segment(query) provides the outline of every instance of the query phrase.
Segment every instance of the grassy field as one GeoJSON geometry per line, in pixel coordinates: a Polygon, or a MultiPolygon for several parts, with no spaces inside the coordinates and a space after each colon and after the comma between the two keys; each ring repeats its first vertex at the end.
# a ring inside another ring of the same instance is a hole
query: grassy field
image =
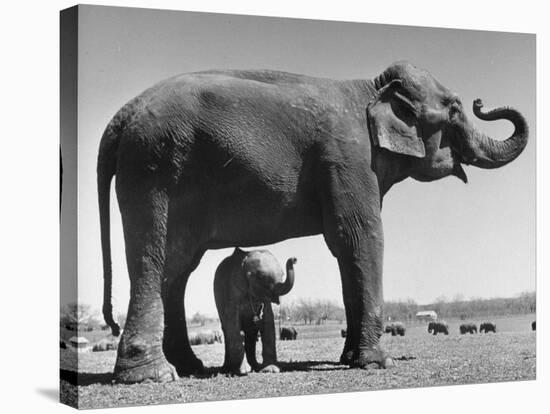
{"type": "Polygon", "coordinates": [[[66,397],[74,400],[78,397],[80,408],[94,408],[125,405],[136,405],[264,397],[431,386],[535,379],[536,356],[535,351],[535,333],[531,331],[530,322],[535,319],[534,315],[488,318],[497,324],[497,334],[459,335],[458,330],[461,321],[449,321],[450,335],[429,336],[424,325],[407,326],[406,337],[382,336],[382,345],[395,358],[396,367],[386,370],[366,370],[350,369],[337,363],[343,344],[340,334],[341,325],[335,323],[318,326],[295,326],[299,333],[297,341],[280,341],[276,344],[282,373],[278,374],[263,374],[253,373],[245,377],[231,377],[217,373],[222,362],[224,349],[222,344],[194,346],[194,350],[208,368],[205,376],[185,378],[166,384],[111,385],[111,375],[117,353],[112,351],[79,355],[77,371],[75,354],[62,349],[61,388],[66,397]]]}

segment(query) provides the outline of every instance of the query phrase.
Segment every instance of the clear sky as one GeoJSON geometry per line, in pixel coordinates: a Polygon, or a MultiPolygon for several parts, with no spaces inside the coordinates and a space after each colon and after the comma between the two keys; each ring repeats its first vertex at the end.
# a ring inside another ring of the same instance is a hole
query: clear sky
{"type": "MultiPolygon", "coordinates": [[[[509,104],[521,110],[530,125],[531,140],[523,154],[512,164],[497,170],[482,170],[465,166],[470,182],[466,185],[452,176],[429,184],[409,179],[395,186],[385,197],[383,213],[385,239],[384,292],[386,300],[412,298],[420,303],[427,303],[440,296],[489,297],[514,295],[522,291],[535,289],[535,35],[289,19],[81,6],[79,39],[78,170],[79,233],[78,238],[78,299],[100,310],[102,301],[102,272],[95,172],[98,145],[105,126],[123,104],[159,80],[181,73],[214,68],[267,68],[340,79],[374,77],[394,61],[405,59],[428,70],[445,85],[458,93],[469,108],[473,99],[481,97],[487,108],[509,104]]],[[[298,257],[296,286],[284,301],[300,297],[324,298],[342,302],[341,286],[337,263],[318,236],[285,241],[268,247],[282,263],[290,256],[298,257]]],[[[198,311],[215,315],[212,285],[215,267],[231,250],[208,251],[189,281],[186,300],[188,314],[198,311]]],[[[126,312],[129,295],[129,285],[118,205],[113,190],[111,223],[113,264],[113,301],[116,312],[126,312]]],[[[474,124],[496,138],[506,138],[513,130],[509,122],[480,122],[469,112],[474,124]]],[[[68,283],[61,291],[61,304],[73,300],[68,283]]]]}

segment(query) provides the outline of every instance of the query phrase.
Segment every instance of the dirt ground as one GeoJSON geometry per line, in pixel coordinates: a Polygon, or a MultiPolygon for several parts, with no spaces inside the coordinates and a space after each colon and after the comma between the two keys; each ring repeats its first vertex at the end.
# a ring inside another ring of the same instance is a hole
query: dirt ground
{"type": "Polygon", "coordinates": [[[112,385],[111,380],[116,351],[80,354],[77,363],[74,352],[61,349],[61,385],[62,401],[78,401],[79,408],[88,408],[236,399],[388,389],[507,381],[534,380],[536,376],[535,332],[530,331],[531,315],[516,317],[490,319],[497,323],[497,334],[458,335],[459,321],[450,321],[450,335],[428,335],[425,325],[409,326],[405,337],[382,336],[382,344],[396,362],[396,367],[384,370],[370,370],[350,369],[337,363],[343,344],[338,324],[315,327],[296,327],[299,332],[297,341],[278,341],[277,348],[281,371],[278,375],[253,373],[245,377],[233,377],[219,374],[218,370],[223,361],[223,344],[193,346],[207,368],[207,374],[200,377],[180,378],[177,382],[162,384],[112,385]]]}

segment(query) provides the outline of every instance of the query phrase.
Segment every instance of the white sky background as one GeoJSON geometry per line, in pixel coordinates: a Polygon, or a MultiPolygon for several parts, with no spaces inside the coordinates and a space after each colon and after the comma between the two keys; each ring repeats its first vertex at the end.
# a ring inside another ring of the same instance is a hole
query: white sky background
{"type": "MultiPolygon", "coordinates": [[[[384,199],[383,217],[385,237],[384,290],[386,300],[410,297],[423,304],[443,295],[451,298],[456,295],[488,297],[513,295],[535,287],[535,38],[529,35],[284,19],[158,11],[87,7],[82,10],[80,24],[79,98],[79,267],[78,288],[79,300],[100,309],[102,301],[102,271],[95,173],[97,152],[103,130],[116,111],[130,99],[161,79],[180,73],[213,68],[268,68],[341,79],[374,77],[395,60],[406,59],[427,69],[445,85],[460,94],[467,108],[474,98],[482,97],[487,108],[504,105],[515,106],[525,114],[531,128],[531,140],[523,154],[513,163],[501,169],[488,171],[465,167],[470,182],[466,185],[453,177],[430,183],[420,183],[410,179],[396,185],[384,199]]],[[[321,236],[284,241],[268,248],[283,262],[291,255],[298,257],[296,286],[284,301],[299,297],[326,298],[342,303],[340,279],[337,266],[321,236]]],[[[188,314],[198,311],[215,315],[212,285],[214,270],[222,259],[230,254],[229,250],[208,251],[189,281],[186,300],[188,314]]],[[[111,223],[113,264],[113,300],[116,312],[126,312],[129,295],[129,284],[125,261],[121,222],[113,190],[111,223]]],[[[512,126],[504,121],[493,123],[478,121],[468,111],[476,126],[498,138],[508,137],[512,126]]],[[[75,299],[63,294],[62,287],[61,304],[75,299]]]]}

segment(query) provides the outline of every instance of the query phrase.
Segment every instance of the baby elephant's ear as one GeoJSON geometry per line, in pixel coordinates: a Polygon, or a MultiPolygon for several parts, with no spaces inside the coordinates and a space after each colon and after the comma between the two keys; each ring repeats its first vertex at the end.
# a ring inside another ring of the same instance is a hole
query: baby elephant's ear
{"type": "Polygon", "coordinates": [[[402,90],[402,82],[399,80],[394,80],[380,90],[378,96],[367,106],[367,114],[370,132],[375,144],[396,153],[422,158],[425,156],[425,149],[424,144],[418,133],[418,111],[414,104],[399,90],[402,90]]]}

